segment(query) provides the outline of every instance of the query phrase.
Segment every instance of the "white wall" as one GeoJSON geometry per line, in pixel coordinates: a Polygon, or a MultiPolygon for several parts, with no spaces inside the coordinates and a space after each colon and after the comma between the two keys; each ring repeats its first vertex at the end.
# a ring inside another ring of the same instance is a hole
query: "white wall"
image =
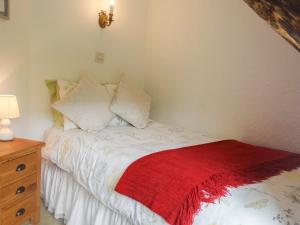
{"type": "Polygon", "coordinates": [[[28,13],[29,7],[26,0],[20,1],[11,1],[11,8],[14,10],[10,20],[8,21],[0,19],[0,94],[14,94],[18,96],[20,110],[23,116],[19,119],[15,119],[14,123],[15,131],[18,135],[26,133],[28,129],[26,117],[28,116],[28,88],[29,66],[28,41],[28,13]]]}
{"type": "Polygon", "coordinates": [[[107,0],[51,0],[24,0],[11,2],[11,21],[0,20],[0,94],[12,93],[18,95],[22,117],[13,121],[18,136],[40,138],[47,127],[51,126],[50,104],[44,79],[61,78],[76,80],[82,74],[90,74],[102,81],[115,81],[123,71],[142,82],[146,67],[146,87],[154,99],[153,118],[163,122],[177,125],[200,131],[207,135],[228,138],[235,138],[257,144],[294,150],[300,149],[300,54],[278,35],[241,0],[220,1],[216,0],[116,0],[116,20],[110,28],[101,31],[97,23],[97,14],[101,8],[107,8],[107,0]],[[94,55],[96,51],[103,51],[106,55],[105,64],[94,64],[94,55]]]}
{"type": "Polygon", "coordinates": [[[62,1],[56,0],[24,0],[20,1],[11,1],[11,20],[7,21],[0,20],[0,57],[0,76],[9,77],[5,84],[1,85],[1,93],[13,92],[18,96],[22,113],[22,117],[14,122],[18,136],[40,139],[46,129],[52,125],[49,97],[44,81],[45,79],[58,78],[77,80],[80,75],[88,74],[103,82],[117,81],[122,72],[142,82],[143,78],[145,62],[145,23],[147,16],[147,0],[116,0],[115,21],[110,28],[103,30],[98,26],[98,12],[102,9],[108,9],[109,0],[66,0],[62,1]],[[96,51],[105,52],[105,64],[95,64],[94,59],[96,51]],[[6,53],[1,49],[6,47],[6,53]]]}
{"type": "Polygon", "coordinates": [[[154,104],[152,116],[156,120],[189,128],[211,136],[223,138],[234,138],[256,144],[278,148],[300,151],[300,54],[283,39],[271,29],[267,23],[259,18],[242,0],[229,0],[225,1],[215,0],[151,0],[149,7],[149,17],[147,47],[147,75],[145,81],[147,89],[154,98],[154,104]]]}

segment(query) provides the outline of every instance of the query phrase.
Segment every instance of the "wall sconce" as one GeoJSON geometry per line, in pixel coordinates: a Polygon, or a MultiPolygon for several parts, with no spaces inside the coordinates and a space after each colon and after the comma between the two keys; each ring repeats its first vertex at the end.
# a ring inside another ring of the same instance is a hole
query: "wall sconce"
{"type": "Polygon", "coordinates": [[[114,7],[115,3],[114,0],[110,0],[110,6],[109,13],[107,16],[107,12],[103,10],[102,9],[100,13],[99,14],[99,23],[100,27],[104,29],[105,28],[108,26],[110,26],[114,20],[113,21],[113,17],[114,13],[113,15],[114,7]]]}

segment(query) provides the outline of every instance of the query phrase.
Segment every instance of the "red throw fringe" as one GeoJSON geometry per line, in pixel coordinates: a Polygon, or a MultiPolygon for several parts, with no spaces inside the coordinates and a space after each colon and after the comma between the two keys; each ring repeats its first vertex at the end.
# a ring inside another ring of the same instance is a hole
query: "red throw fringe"
{"type": "Polygon", "coordinates": [[[188,195],[184,204],[180,207],[179,214],[174,224],[177,225],[192,225],[196,214],[201,210],[201,204],[206,203],[213,203],[217,200],[222,197],[227,196],[228,192],[228,188],[235,188],[244,185],[258,183],[263,181],[269,178],[280,174],[284,171],[291,171],[298,168],[300,164],[300,156],[295,154],[296,155],[291,155],[286,158],[265,163],[261,164],[258,166],[246,169],[239,171],[234,171],[227,173],[222,173],[216,174],[212,176],[204,182],[194,188],[188,195]]]}

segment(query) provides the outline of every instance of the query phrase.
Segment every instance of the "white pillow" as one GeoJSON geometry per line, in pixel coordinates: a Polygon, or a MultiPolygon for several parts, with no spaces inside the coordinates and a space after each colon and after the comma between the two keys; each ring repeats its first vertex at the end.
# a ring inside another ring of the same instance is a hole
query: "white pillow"
{"type": "MultiPolygon", "coordinates": [[[[113,119],[110,122],[108,126],[110,127],[129,126],[130,124],[126,121],[117,115],[115,115],[113,119]]],[[[106,84],[103,86],[105,86],[110,96],[113,97],[115,96],[118,86],[117,84],[106,84]]]]}
{"type": "MultiPolygon", "coordinates": [[[[73,90],[78,84],[77,82],[73,82],[64,80],[57,80],[58,90],[58,92],[60,99],[64,98],[67,94],[73,90]]],[[[109,122],[108,126],[112,127],[125,126],[129,126],[130,124],[126,121],[119,117],[120,116],[115,115],[111,121],[109,122]]],[[[63,114],[63,127],[64,131],[80,128],[63,114]]],[[[104,84],[105,87],[110,96],[113,97],[115,94],[118,87],[118,85],[116,84],[104,84]]]]}
{"type": "Polygon", "coordinates": [[[132,126],[129,123],[120,117],[116,115],[115,115],[111,121],[110,121],[108,126],[111,127],[119,127],[132,126]]]}
{"type": "Polygon", "coordinates": [[[78,125],[81,129],[86,130],[100,130],[106,127],[114,116],[114,114],[109,110],[109,106],[111,102],[111,97],[104,86],[86,78],[82,78],[77,86],[69,94],[59,101],[53,104],[52,106],[78,125]]]}
{"type": "Polygon", "coordinates": [[[116,93],[114,97],[110,108],[112,112],[113,112],[137,128],[145,128],[149,122],[149,118],[151,102],[151,97],[146,93],[138,86],[124,76],[123,76],[121,80],[118,88],[116,93]]]}

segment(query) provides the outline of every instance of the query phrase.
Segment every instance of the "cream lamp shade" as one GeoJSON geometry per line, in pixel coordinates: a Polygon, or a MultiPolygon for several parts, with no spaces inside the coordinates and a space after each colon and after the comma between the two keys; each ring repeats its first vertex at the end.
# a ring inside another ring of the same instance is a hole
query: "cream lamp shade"
{"type": "Polygon", "coordinates": [[[6,119],[17,118],[20,116],[19,109],[16,96],[12,95],[0,95],[0,119],[6,119]]]}
{"type": "Polygon", "coordinates": [[[13,140],[14,136],[14,134],[10,127],[11,124],[10,119],[17,118],[20,116],[18,104],[16,96],[12,95],[0,95],[0,120],[1,118],[0,127],[0,141],[8,141],[13,140]]]}

